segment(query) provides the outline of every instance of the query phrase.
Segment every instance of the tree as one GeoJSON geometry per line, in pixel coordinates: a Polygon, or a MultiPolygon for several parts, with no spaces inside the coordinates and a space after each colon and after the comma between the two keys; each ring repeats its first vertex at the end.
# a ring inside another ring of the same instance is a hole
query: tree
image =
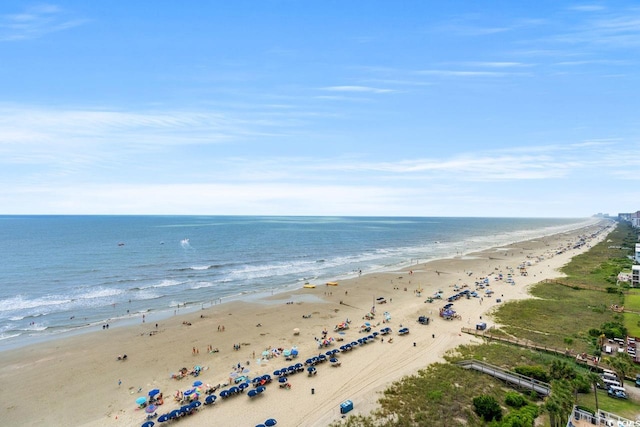
{"type": "Polygon", "coordinates": [[[620,380],[622,386],[624,386],[624,379],[628,373],[632,370],[632,361],[630,356],[625,352],[618,352],[615,356],[607,359],[607,363],[611,366],[618,376],[620,380]]]}
{"type": "Polygon", "coordinates": [[[599,384],[602,385],[602,378],[597,374],[593,372],[590,372],[586,374],[588,380],[592,383],[595,400],[595,404],[596,414],[599,414],[599,407],[598,400],[597,387],[599,384]]]}
{"type": "Polygon", "coordinates": [[[491,396],[487,395],[482,395],[474,398],[473,401],[474,409],[477,415],[481,417],[486,421],[490,421],[494,420],[499,421],[502,419],[502,409],[498,403],[496,399],[491,396]]]}

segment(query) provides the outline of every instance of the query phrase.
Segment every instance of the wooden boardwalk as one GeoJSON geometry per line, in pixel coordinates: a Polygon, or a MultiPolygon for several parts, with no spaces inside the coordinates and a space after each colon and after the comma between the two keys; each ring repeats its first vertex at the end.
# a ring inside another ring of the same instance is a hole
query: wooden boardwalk
{"type": "Polygon", "coordinates": [[[520,389],[523,389],[535,391],[538,395],[547,396],[551,394],[551,388],[549,384],[517,373],[507,371],[501,368],[476,360],[464,360],[466,361],[457,362],[457,364],[466,369],[473,369],[477,371],[485,373],[492,376],[520,389]]]}
{"type": "Polygon", "coordinates": [[[513,338],[509,338],[501,335],[495,335],[486,330],[483,331],[462,327],[461,332],[485,338],[490,340],[508,343],[518,346],[537,350],[573,358],[577,363],[588,366],[591,370],[598,370],[607,369],[612,370],[612,368],[602,362],[598,363],[590,359],[577,358],[578,354],[572,350],[568,349],[560,349],[536,344],[526,340],[521,340],[513,338]]]}

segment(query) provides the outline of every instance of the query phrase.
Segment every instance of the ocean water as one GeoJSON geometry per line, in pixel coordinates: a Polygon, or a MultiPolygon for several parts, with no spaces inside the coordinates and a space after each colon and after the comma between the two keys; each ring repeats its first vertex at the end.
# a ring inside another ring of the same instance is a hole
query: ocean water
{"type": "Polygon", "coordinates": [[[107,322],[112,326],[141,321],[143,313],[148,322],[188,310],[195,310],[234,298],[249,298],[299,287],[305,282],[322,283],[377,271],[391,271],[413,263],[446,257],[574,229],[596,221],[592,218],[562,219],[487,218],[335,217],[192,216],[0,216],[0,351],[70,333],[99,329],[107,322]]]}

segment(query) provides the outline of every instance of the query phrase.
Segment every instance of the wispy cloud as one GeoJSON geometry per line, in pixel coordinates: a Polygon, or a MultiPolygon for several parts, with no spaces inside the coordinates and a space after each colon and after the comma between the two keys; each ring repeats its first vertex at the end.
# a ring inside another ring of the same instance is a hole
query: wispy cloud
{"type": "Polygon", "coordinates": [[[481,70],[455,70],[433,69],[427,70],[419,70],[414,73],[421,75],[429,75],[445,77],[502,77],[517,74],[515,73],[504,72],[481,70]]]}
{"type": "Polygon", "coordinates": [[[36,6],[32,6],[19,13],[0,15],[0,41],[15,41],[39,38],[47,34],[65,30],[84,24],[87,20],[70,17],[69,14],[57,6],[46,4],[36,6]]]}
{"type": "Polygon", "coordinates": [[[571,10],[583,12],[594,12],[601,11],[605,9],[605,7],[601,5],[591,4],[586,4],[582,5],[579,5],[571,6],[567,9],[571,10]]]}
{"type": "Polygon", "coordinates": [[[390,93],[395,91],[391,89],[386,89],[366,86],[350,85],[346,85],[344,86],[331,86],[322,88],[322,90],[334,92],[344,92],[367,93],[372,93],[376,94],[383,93],[390,93]]]}

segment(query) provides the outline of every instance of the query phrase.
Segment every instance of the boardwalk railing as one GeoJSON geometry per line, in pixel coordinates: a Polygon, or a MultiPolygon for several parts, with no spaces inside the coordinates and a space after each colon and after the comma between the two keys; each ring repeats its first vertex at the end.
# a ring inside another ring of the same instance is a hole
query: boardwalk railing
{"type": "Polygon", "coordinates": [[[457,362],[457,364],[466,369],[471,369],[488,374],[509,384],[518,388],[535,391],[538,395],[547,396],[551,393],[551,388],[549,384],[517,373],[511,372],[490,364],[476,360],[464,360],[466,361],[457,362]]]}

